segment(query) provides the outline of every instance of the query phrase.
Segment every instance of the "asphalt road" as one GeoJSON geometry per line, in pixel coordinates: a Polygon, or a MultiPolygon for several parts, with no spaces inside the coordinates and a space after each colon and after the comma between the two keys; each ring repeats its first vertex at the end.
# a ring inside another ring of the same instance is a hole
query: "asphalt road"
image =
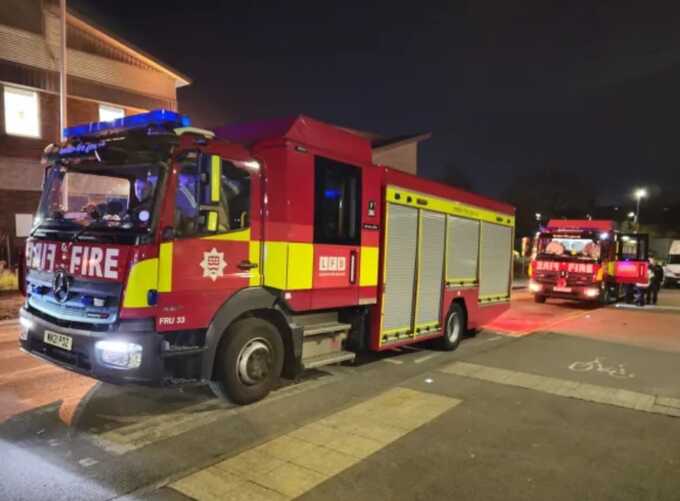
{"type": "MultiPolygon", "coordinates": [[[[676,381],[680,348],[680,311],[669,309],[588,308],[557,300],[536,306],[527,294],[516,294],[511,311],[477,336],[465,340],[455,353],[432,351],[426,347],[361,357],[356,365],[333,367],[307,373],[301,381],[284,384],[262,403],[240,408],[216,400],[201,386],[180,391],[111,386],[53,368],[16,351],[17,326],[7,323],[0,328],[0,499],[273,499],[323,499],[680,499],[680,386],[676,381]]],[[[667,301],[679,299],[680,291],[665,291],[667,301]]]]}

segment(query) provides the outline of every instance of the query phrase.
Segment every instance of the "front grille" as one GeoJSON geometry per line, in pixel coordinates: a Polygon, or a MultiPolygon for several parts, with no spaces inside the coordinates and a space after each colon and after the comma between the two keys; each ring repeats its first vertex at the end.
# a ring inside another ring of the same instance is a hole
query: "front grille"
{"type": "Polygon", "coordinates": [[[34,307],[29,304],[26,308],[29,312],[42,319],[59,326],[66,328],[90,331],[99,332],[105,332],[110,330],[111,326],[110,324],[88,323],[62,319],[49,314],[34,307]]]}
{"type": "Polygon", "coordinates": [[[122,290],[122,284],[118,283],[92,280],[85,280],[81,278],[71,278],[70,292],[65,302],[58,301],[53,294],[51,282],[54,274],[46,271],[30,270],[26,276],[28,297],[27,303],[35,311],[40,312],[45,319],[62,326],[83,329],[101,331],[107,330],[106,325],[113,324],[117,320],[122,290]],[[93,306],[93,297],[104,300],[104,306],[93,306]]]}

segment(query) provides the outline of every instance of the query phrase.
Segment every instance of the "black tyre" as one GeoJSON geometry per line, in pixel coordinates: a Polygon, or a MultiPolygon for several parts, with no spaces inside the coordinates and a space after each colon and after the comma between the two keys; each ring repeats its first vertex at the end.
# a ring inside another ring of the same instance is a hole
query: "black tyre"
{"type": "Polygon", "coordinates": [[[537,303],[542,304],[546,302],[546,296],[537,294],[535,294],[534,297],[534,302],[537,303]]]}
{"type": "Polygon", "coordinates": [[[451,307],[445,321],[445,331],[444,336],[436,340],[437,347],[442,350],[451,351],[455,350],[458,346],[466,331],[467,322],[465,310],[459,303],[454,302],[451,307]]]}
{"type": "Polygon", "coordinates": [[[237,404],[246,405],[262,399],[268,394],[281,375],[284,359],[284,345],[280,334],[275,326],[264,320],[256,318],[248,318],[236,322],[227,329],[218,348],[215,363],[214,381],[211,381],[210,386],[216,396],[227,399],[237,404]]]}

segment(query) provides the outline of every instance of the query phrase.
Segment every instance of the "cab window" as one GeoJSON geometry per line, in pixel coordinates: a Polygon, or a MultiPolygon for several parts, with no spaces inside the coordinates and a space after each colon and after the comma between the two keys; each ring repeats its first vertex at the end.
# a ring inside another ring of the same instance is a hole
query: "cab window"
{"type": "Polygon", "coordinates": [[[314,238],[315,243],[350,245],[358,245],[360,241],[361,172],[358,167],[319,156],[315,158],[315,193],[314,238]]]}

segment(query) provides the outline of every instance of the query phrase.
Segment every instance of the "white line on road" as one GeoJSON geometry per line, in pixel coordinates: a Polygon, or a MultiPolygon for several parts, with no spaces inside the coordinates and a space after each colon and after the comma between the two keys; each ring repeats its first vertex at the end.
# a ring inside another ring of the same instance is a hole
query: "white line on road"
{"type": "Polygon", "coordinates": [[[79,460],[78,462],[82,467],[88,468],[94,465],[99,463],[99,461],[89,457],[79,460]]]}
{"type": "Polygon", "coordinates": [[[528,389],[565,397],[615,406],[652,413],[676,417],[680,417],[680,399],[676,399],[627,390],[578,382],[571,380],[556,378],[462,362],[455,362],[441,369],[442,372],[489,382],[528,389]]]}
{"type": "Polygon", "coordinates": [[[403,361],[401,360],[396,359],[392,358],[386,358],[381,361],[397,365],[399,365],[403,364],[403,361]]]}
{"type": "Polygon", "coordinates": [[[419,364],[426,361],[439,356],[442,354],[440,353],[431,353],[431,354],[421,357],[415,359],[413,363],[419,364]]]}

